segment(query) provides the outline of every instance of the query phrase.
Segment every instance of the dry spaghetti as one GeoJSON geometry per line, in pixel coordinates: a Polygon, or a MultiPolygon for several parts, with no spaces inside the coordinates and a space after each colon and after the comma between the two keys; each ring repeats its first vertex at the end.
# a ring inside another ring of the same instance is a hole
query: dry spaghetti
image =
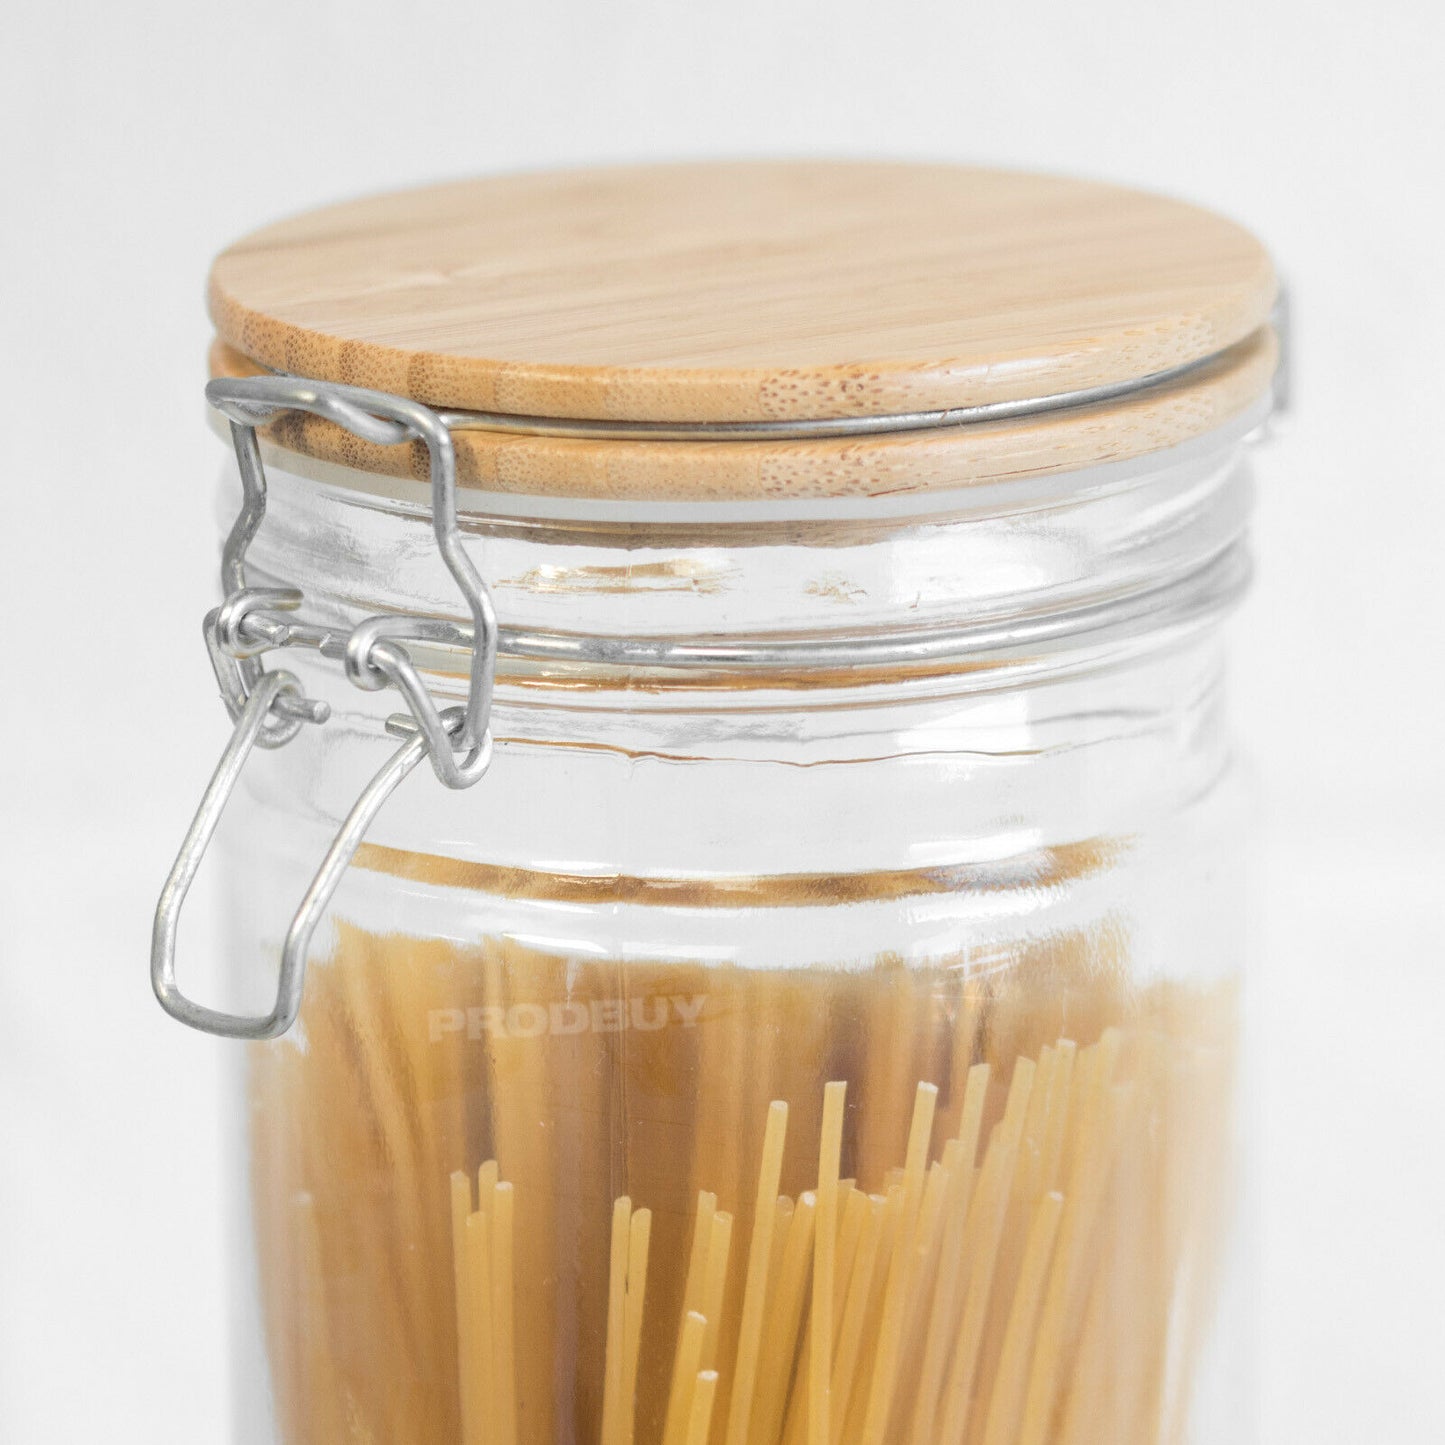
{"type": "Polygon", "coordinates": [[[762,972],[691,965],[580,963],[498,942],[474,949],[345,931],[334,959],[314,971],[302,1047],[261,1047],[252,1055],[255,1199],[279,1430],[294,1445],[407,1439],[434,1445],[939,1445],[1037,1445],[1105,1440],[1135,1445],[1175,1438],[1188,1407],[1190,1367],[1208,1317],[1225,1170],[1232,1000],[1229,989],[1129,988],[1112,940],[1071,936],[983,974],[953,966],[762,972]],[[558,1001],[630,1020],[635,1001],[702,998],[694,1013],[639,1009],[645,1027],[530,1032],[558,1001]],[[437,1031],[427,1019],[463,998],[528,1027],[437,1031]]]}

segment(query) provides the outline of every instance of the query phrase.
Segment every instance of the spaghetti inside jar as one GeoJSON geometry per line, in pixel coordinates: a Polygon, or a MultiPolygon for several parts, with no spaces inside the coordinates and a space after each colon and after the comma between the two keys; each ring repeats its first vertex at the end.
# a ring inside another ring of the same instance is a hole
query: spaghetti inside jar
{"type": "MultiPolygon", "coordinates": [[[[1246,580],[1247,439],[1265,416],[1272,361],[1269,264],[1244,232],[1191,207],[1081,183],[943,167],[765,165],[654,168],[482,182],[336,207],[259,233],[220,258],[212,282],[217,377],[289,374],[392,392],[439,411],[454,447],[460,539],[501,620],[484,777],[450,789],[420,770],[376,813],[312,940],[298,1018],[283,1036],[245,1045],[248,1306],[240,1333],[239,1439],[302,1445],[401,1440],[437,1445],[1020,1445],[1224,1439],[1235,1423],[1241,1365],[1228,1326],[1243,814],[1221,702],[1221,622],[1246,580]]],[[[260,418],[269,511],[248,548],[251,586],[298,586],[307,618],[336,639],[373,617],[446,619],[454,630],[390,629],[454,729],[474,683],[465,614],[433,539],[434,452],[312,409],[260,418]]],[[[284,656],[300,690],[331,714],[247,770],[249,830],[227,842],[234,1008],[267,1008],[286,915],[359,793],[395,747],[395,692],[358,691],[329,642],[284,656]]]]}

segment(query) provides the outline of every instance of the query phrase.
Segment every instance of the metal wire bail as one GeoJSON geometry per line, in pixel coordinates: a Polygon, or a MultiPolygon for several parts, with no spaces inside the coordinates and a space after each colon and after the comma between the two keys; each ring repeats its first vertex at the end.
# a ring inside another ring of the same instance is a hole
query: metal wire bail
{"type": "Polygon", "coordinates": [[[222,551],[223,602],[203,622],[207,650],[235,730],[210,781],[159,899],[152,932],[152,986],[163,1008],[181,1023],[225,1037],[268,1040],[287,1032],[300,1011],[309,942],[371,822],[395,789],[425,756],[442,784],[455,789],[470,787],[484,774],[492,758],[489,724],[498,629],[490,595],[463,547],[457,521],[454,447],[445,422],[427,407],[386,393],[281,375],[211,381],[207,399],[229,418],[243,491],[243,504],[222,551]],[[387,729],[408,739],[369,783],[345,819],[295,913],[283,945],[275,1004],[265,1016],[238,1015],[199,1004],[187,997],[176,982],[175,951],[180,911],[250,752],[254,747],[277,748],[292,740],[304,723],[323,724],[331,715],[327,703],[306,697],[293,673],[265,671],[260,658],[266,651],[293,646],[308,647],[342,664],[352,683],[367,691],[395,685],[409,710],[388,719],[387,729]],[[470,631],[442,619],[405,615],[371,617],[344,634],[297,617],[305,599],[297,588],[248,586],[244,557],[265,516],[267,482],[255,428],[285,410],[302,410],[329,419],[364,440],[387,446],[421,439],[428,449],[434,535],[443,559],[468,606],[470,631]],[[470,682],[466,706],[438,709],[403,643],[408,640],[471,647],[470,682]]]}
{"type": "MultiPolygon", "coordinates": [[[[294,916],[283,945],[275,1004],[265,1016],[233,1014],[196,1003],[181,990],[175,976],[176,937],[181,909],[252,748],[257,745],[268,716],[278,698],[289,693],[300,696],[300,685],[293,675],[280,671],[265,673],[251,693],[184,840],[160,898],[153,926],[151,960],[152,987],[162,1006],[173,1018],[195,1028],[225,1037],[264,1040],[284,1035],[296,1020],[303,998],[306,958],[312,936],[368,828],[385,801],[425,755],[431,743],[420,730],[385,764],[358,798],[323,859],[294,916]]],[[[462,709],[448,709],[453,726],[461,727],[462,709]]]]}

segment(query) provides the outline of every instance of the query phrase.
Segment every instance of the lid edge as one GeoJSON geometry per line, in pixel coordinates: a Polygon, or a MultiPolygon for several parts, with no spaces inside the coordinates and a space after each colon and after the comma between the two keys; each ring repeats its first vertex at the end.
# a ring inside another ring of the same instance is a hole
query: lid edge
{"type": "MultiPolygon", "coordinates": [[[[602,440],[470,430],[453,430],[459,481],[465,486],[517,495],[660,501],[776,500],[927,492],[1070,471],[1156,451],[1219,427],[1269,393],[1278,353],[1274,332],[1267,326],[1177,380],[1107,402],[998,421],[862,436],[793,440],[602,440]]],[[[262,437],[284,451],[368,473],[425,479],[425,449],[368,444],[319,417],[288,412],[261,430],[262,437]]],[[[254,375],[265,369],[217,338],[210,349],[210,376],[254,375]]]]}

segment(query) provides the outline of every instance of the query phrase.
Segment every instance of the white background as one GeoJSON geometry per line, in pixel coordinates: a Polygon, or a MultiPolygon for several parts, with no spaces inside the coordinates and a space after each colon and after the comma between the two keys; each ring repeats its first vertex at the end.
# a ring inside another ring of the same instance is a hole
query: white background
{"type": "Polygon", "coordinates": [[[1243,218],[1272,246],[1295,291],[1297,410],[1282,441],[1260,457],[1259,584],[1237,628],[1237,716],[1266,784],[1267,925],[1257,1015],[1268,1062],[1257,1101],[1265,1190],[1259,1235],[1262,1441],[1423,1442],[1445,1438],[1441,1035],[1445,780],[1441,729],[1445,481],[1439,456],[1442,395],[1442,12],[1436,5],[1094,0],[1093,4],[656,3],[469,5],[376,3],[106,4],[19,6],[3,30],[0,574],[4,691],[0,728],[0,1442],[221,1442],[226,1388],[216,1087],[222,1046],[165,1021],[145,982],[150,907],[224,734],[197,625],[215,584],[211,494],[220,451],[203,423],[204,271],[217,248],[264,221],[336,196],[463,173],[585,160],[783,152],[956,158],[1080,172],[1180,193],[1243,218]]]}

